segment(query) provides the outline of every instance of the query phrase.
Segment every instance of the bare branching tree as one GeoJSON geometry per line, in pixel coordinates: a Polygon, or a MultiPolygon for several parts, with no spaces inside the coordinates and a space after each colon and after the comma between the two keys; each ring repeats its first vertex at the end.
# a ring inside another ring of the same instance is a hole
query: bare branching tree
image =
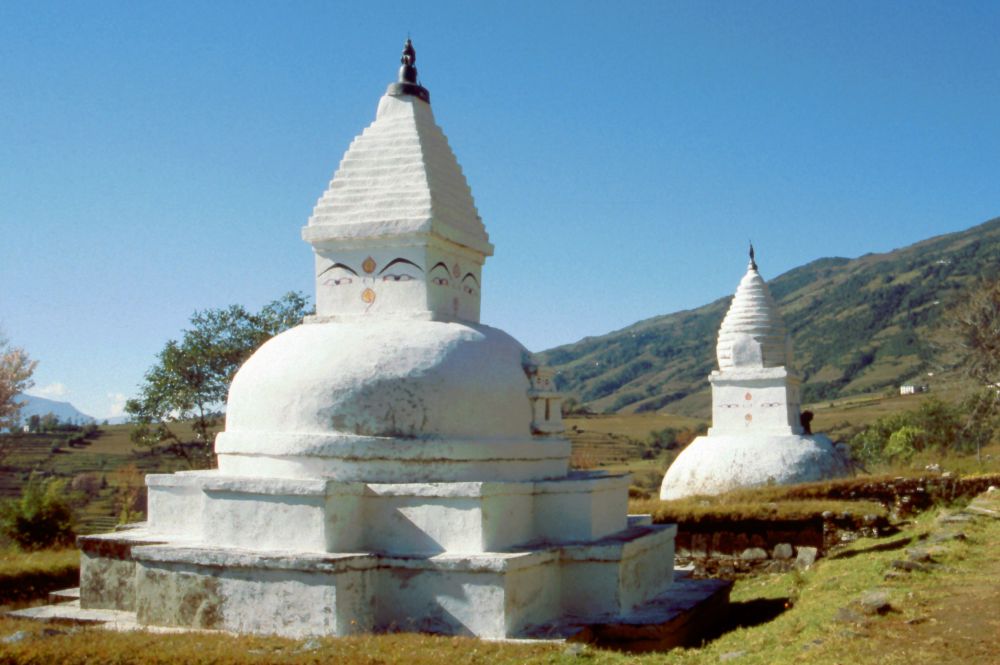
{"type": "MultiPolygon", "coordinates": [[[[1000,281],[992,281],[981,285],[973,291],[967,300],[957,307],[954,322],[961,349],[961,363],[966,374],[975,381],[980,389],[969,399],[968,410],[970,419],[977,421],[980,426],[985,423],[995,423],[1000,412],[1000,281]]],[[[977,447],[977,458],[981,463],[981,443],[977,447]]]]}
{"type": "Polygon", "coordinates": [[[11,347],[7,339],[0,334],[0,428],[11,428],[17,424],[20,409],[23,403],[18,400],[17,396],[33,385],[31,378],[38,361],[33,361],[23,349],[16,347],[11,347]]]}

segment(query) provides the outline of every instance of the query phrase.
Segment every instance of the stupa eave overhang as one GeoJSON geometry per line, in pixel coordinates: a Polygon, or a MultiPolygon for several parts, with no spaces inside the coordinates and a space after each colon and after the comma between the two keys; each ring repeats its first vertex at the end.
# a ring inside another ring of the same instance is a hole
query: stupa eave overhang
{"type": "Polygon", "coordinates": [[[418,244],[436,239],[469,249],[487,256],[493,255],[494,247],[487,239],[451,225],[444,224],[431,218],[412,218],[375,222],[352,222],[333,224],[310,224],[302,228],[302,239],[316,247],[335,242],[339,247],[344,248],[351,244],[361,247],[375,240],[383,241],[389,239],[396,245],[418,244]]]}

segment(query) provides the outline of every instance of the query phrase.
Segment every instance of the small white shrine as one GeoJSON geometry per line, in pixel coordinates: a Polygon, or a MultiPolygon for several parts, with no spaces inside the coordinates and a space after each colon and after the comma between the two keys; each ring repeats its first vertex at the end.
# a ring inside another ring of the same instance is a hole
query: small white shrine
{"type": "Polygon", "coordinates": [[[792,362],[791,341],[768,287],[759,274],[751,245],[749,265],[720,327],[717,346],[718,369],[709,376],[712,392],[712,426],[705,436],[697,437],[671,464],[662,482],[660,495],[662,499],[676,499],[694,495],[715,495],[734,489],[773,484],[793,484],[837,477],[849,474],[848,462],[825,435],[806,433],[800,422],[800,379],[788,369],[792,362]]]}
{"type": "Polygon", "coordinates": [[[302,234],[314,249],[317,315],[265,343],[237,373],[228,397],[225,430],[217,437],[218,470],[148,476],[148,521],[131,530],[82,538],[81,607],[133,611],[139,624],[190,627],[293,636],[412,630],[495,638],[557,633],[569,625],[627,618],[664,593],[672,583],[674,527],[627,515],[628,475],[569,471],[570,443],[561,437],[560,401],[550,373],[508,334],[479,323],[483,264],[493,250],[462,172],[431,110],[429,92],[418,82],[413,47],[407,40],[399,76],[379,102],[375,121],[351,144],[302,234]]]}

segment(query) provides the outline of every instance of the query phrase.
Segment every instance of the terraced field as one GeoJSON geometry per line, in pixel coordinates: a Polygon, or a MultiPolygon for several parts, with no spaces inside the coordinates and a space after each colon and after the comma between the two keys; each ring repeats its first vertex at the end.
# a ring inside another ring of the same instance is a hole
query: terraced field
{"type": "Polygon", "coordinates": [[[69,445],[67,434],[19,434],[8,437],[11,452],[0,467],[0,499],[19,497],[24,484],[33,473],[65,480],[77,513],[79,533],[91,533],[112,530],[119,522],[126,503],[134,508],[144,504],[144,499],[136,496],[143,493],[143,476],[148,473],[172,471],[187,468],[185,462],[167,451],[135,446],[129,439],[129,425],[102,427],[97,436],[81,444],[69,445]]]}

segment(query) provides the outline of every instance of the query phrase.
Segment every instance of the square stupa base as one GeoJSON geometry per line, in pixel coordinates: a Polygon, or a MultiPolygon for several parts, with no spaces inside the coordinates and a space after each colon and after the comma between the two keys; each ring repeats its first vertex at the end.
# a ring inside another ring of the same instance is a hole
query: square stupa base
{"type": "Polygon", "coordinates": [[[362,632],[417,631],[496,638],[537,635],[544,626],[579,624],[629,616],[636,609],[667,590],[672,582],[674,525],[654,526],[636,518],[626,530],[593,542],[484,553],[442,553],[430,555],[396,555],[376,552],[352,553],[265,552],[181,542],[150,544],[150,535],[144,527],[113,534],[82,537],[81,608],[134,610],[139,625],[169,626],[300,637],[311,635],[345,635],[362,632]]]}

